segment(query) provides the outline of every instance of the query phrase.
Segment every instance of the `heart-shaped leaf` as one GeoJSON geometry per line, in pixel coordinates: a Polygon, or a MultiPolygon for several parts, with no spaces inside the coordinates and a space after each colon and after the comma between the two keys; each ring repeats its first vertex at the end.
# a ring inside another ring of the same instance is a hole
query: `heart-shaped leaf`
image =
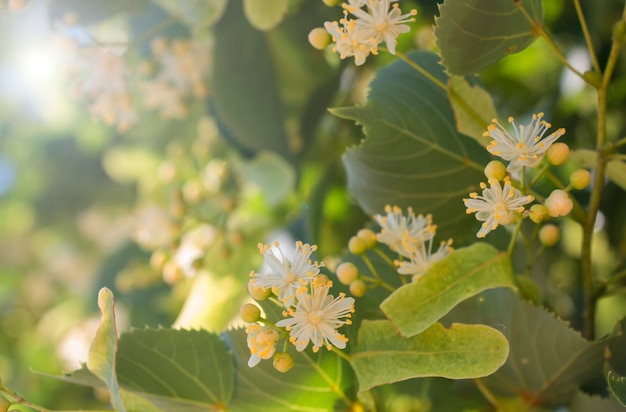
{"type": "Polygon", "coordinates": [[[448,82],[448,94],[455,116],[457,130],[462,133],[474,139],[482,146],[486,147],[490,143],[490,138],[482,136],[493,119],[498,117],[493,101],[488,93],[477,85],[470,85],[468,81],[464,77],[456,76],[451,76],[448,82]]]}

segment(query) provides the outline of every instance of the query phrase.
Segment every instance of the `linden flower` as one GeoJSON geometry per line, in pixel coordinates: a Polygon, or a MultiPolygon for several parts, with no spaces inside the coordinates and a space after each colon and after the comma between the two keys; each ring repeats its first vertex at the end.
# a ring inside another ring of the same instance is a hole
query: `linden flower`
{"type": "Polygon", "coordinates": [[[484,191],[481,197],[476,192],[470,193],[470,199],[463,199],[468,214],[472,213],[476,213],[476,219],[484,222],[481,228],[477,234],[479,238],[485,237],[489,232],[497,228],[498,224],[508,224],[514,222],[516,217],[515,213],[521,213],[524,209],[524,205],[534,200],[533,196],[527,195],[522,195],[521,192],[512,186],[509,178],[505,178],[503,182],[504,186],[500,187],[500,182],[493,178],[488,180],[490,187],[488,189],[485,183],[479,184],[484,191]]]}
{"type": "Polygon", "coordinates": [[[325,22],[324,27],[332,37],[332,41],[334,42],[333,51],[339,53],[341,59],[354,56],[356,65],[362,65],[370,53],[377,54],[375,47],[376,45],[373,39],[364,39],[356,32],[356,21],[343,18],[338,22],[335,21],[331,22],[325,22]]]}
{"type": "Polygon", "coordinates": [[[412,253],[410,257],[410,261],[397,261],[398,273],[405,275],[412,275],[413,281],[417,281],[434,263],[441,260],[452,252],[453,250],[451,246],[452,240],[441,242],[439,247],[436,252],[432,253],[432,247],[433,241],[431,238],[427,248],[424,241],[423,247],[419,248],[412,253]]]}
{"type": "Polygon", "coordinates": [[[270,359],[275,353],[276,349],[276,345],[279,339],[279,335],[278,331],[271,327],[267,326],[261,326],[257,324],[251,324],[246,329],[247,339],[247,343],[251,353],[248,363],[248,367],[254,367],[263,359],[270,359]]]}
{"type": "Polygon", "coordinates": [[[515,132],[514,136],[507,131],[495,118],[490,126],[489,124],[487,132],[482,135],[486,137],[492,137],[494,140],[487,146],[487,150],[494,155],[498,156],[510,162],[507,168],[508,172],[514,172],[520,170],[523,166],[534,167],[539,165],[545,153],[556,140],[565,134],[565,128],[560,128],[545,138],[542,137],[551,126],[551,125],[543,119],[544,113],[533,114],[532,121],[527,125],[516,126],[513,117],[509,117],[508,121],[513,125],[515,132]]]}
{"type": "Polygon", "coordinates": [[[423,242],[434,237],[435,227],[432,223],[432,219],[431,215],[424,216],[420,214],[417,217],[410,206],[407,210],[407,216],[404,216],[401,208],[387,205],[385,208],[386,216],[377,215],[373,216],[381,227],[381,231],[377,236],[378,241],[387,245],[394,251],[405,257],[410,257],[413,252],[418,249],[423,242]]]}
{"type": "Polygon", "coordinates": [[[415,8],[406,14],[402,14],[398,4],[390,5],[391,0],[368,0],[363,3],[367,4],[367,12],[361,8],[349,5],[343,5],[350,13],[357,17],[356,26],[359,35],[363,40],[368,39],[374,39],[376,45],[385,42],[387,48],[391,54],[395,54],[396,40],[399,34],[409,32],[410,28],[406,23],[414,22],[416,20],[411,17],[417,14],[415,8]]]}
{"type": "Polygon", "coordinates": [[[311,281],[319,272],[319,263],[310,261],[310,256],[318,248],[314,245],[304,244],[299,241],[295,243],[296,249],[291,259],[286,258],[280,248],[278,242],[275,242],[273,246],[258,244],[260,253],[264,255],[265,262],[269,267],[271,273],[261,274],[251,272],[251,285],[263,288],[272,288],[276,290],[277,297],[288,307],[294,304],[296,295],[296,291],[300,286],[302,281],[311,281]]]}
{"type": "Polygon", "coordinates": [[[295,308],[290,308],[287,313],[292,317],[277,322],[275,326],[284,327],[290,332],[290,342],[295,345],[297,351],[303,351],[311,341],[315,353],[323,346],[330,350],[334,346],[340,349],[344,349],[348,340],[344,335],[335,330],[345,324],[352,324],[350,319],[343,320],[340,318],[349,318],[354,311],[354,298],[347,297],[342,293],[336,298],[327,294],[332,282],[304,285],[297,290],[297,303],[295,308]],[[312,291],[309,293],[309,286],[312,291]]]}

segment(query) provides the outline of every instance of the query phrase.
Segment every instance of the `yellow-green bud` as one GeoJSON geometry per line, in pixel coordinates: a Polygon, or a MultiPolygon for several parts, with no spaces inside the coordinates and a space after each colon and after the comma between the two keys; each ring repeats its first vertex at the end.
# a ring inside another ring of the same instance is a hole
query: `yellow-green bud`
{"type": "Polygon", "coordinates": [[[568,215],[571,211],[573,207],[573,202],[569,196],[568,193],[559,189],[555,189],[545,201],[544,203],[549,215],[553,217],[564,216],[568,215]]]}
{"type": "Polygon", "coordinates": [[[353,281],[357,279],[359,275],[359,271],[357,267],[353,263],[349,262],[343,262],[337,267],[336,274],[338,279],[342,284],[346,285],[350,285],[353,281]]]}
{"type": "Polygon", "coordinates": [[[358,279],[356,279],[350,283],[349,288],[350,294],[355,297],[360,297],[364,296],[365,292],[366,292],[367,288],[365,284],[362,280],[358,279]]]}
{"type": "Polygon", "coordinates": [[[325,4],[330,7],[334,6],[338,4],[340,0],[322,0],[324,3],[325,4]]]}
{"type": "Polygon", "coordinates": [[[286,353],[277,353],[274,355],[273,364],[274,368],[278,371],[284,373],[290,370],[294,365],[294,361],[291,355],[285,352],[286,353]]]}
{"type": "Polygon", "coordinates": [[[485,168],[484,171],[485,176],[489,179],[494,178],[500,181],[506,176],[506,169],[505,165],[501,162],[497,160],[493,160],[488,163],[485,168]]]}
{"type": "Polygon", "coordinates": [[[240,309],[240,316],[243,321],[249,323],[253,323],[258,321],[260,317],[261,313],[259,308],[255,305],[250,303],[245,303],[247,304],[242,305],[240,309]]]}
{"type": "Polygon", "coordinates": [[[249,282],[248,285],[248,291],[251,297],[256,300],[258,301],[262,301],[268,298],[272,292],[270,288],[264,288],[256,286],[253,282],[249,282]]]}
{"type": "Polygon", "coordinates": [[[555,245],[559,241],[560,235],[560,230],[558,226],[551,224],[545,224],[540,230],[538,236],[540,241],[543,245],[547,247],[551,247],[555,245]]]}
{"type": "Polygon", "coordinates": [[[544,220],[548,217],[548,213],[547,208],[543,205],[539,204],[535,204],[530,207],[529,212],[529,217],[533,222],[538,224],[544,220]]]}
{"type": "Polygon", "coordinates": [[[583,79],[590,85],[596,88],[598,88],[602,86],[602,75],[598,72],[594,70],[590,70],[592,71],[587,71],[583,73],[583,79]]]}
{"type": "Polygon", "coordinates": [[[367,249],[367,245],[365,241],[357,236],[353,236],[349,241],[348,246],[349,251],[353,254],[358,255],[364,254],[367,249]]]}
{"type": "Polygon", "coordinates": [[[557,142],[550,147],[546,153],[546,156],[549,162],[553,165],[558,166],[566,162],[569,157],[570,150],[568,145],[561,142],[557,142]]]}
{"type": "Polygon", "coordinates": [[[311,30],[308,36],[309,43],[315,48],[319,50],[324,50],[330,43],[331,38],[330,35],[324,28],[319,27],[311,30]]]}
{"type": "Polygon", "coordinates": [[[584,169],[579,169],[575,171],[570,175],[570,183],[572,187],[578,190],[582,190],[588,186],[591,180],[590,172],[584,169]]]}
{"type": "Polygon", "coordinates": [[[327,283],[331,280],[324,274],[320,274],[314,277],[313,283],[314,285],[329,284],[327,283]]]}
{"type": "Polygon", "coordinates": [[[7,399],[4,397],[0,395],[0,412],[7,412],[9,407],[11,406],[11,402],[7,399]]]}
{"type": "Polygon", "coordinates": [[[361,239],[365,242],[367,248],[369,249],[374,247],[377,243],[377,239],[376,235],[372,230],[368,229],[362,229],[357,232],[357,237],[361,239]]]}

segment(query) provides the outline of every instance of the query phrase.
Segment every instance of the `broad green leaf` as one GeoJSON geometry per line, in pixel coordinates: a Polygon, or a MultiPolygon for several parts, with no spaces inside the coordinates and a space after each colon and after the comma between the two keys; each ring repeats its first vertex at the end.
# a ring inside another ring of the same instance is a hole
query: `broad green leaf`
{"type": "Polygon", "coordinates": [[[460,302],[485,290],[498,287],[508,287],[516,290],[514,277],[509,260],[506,255],[497,251],[493,246],[480,242],[468,247],[454,251],[450,256],[436,263],[424,274],[420,280],[403,286],[395,291],[380,305],[381,309],[392,323],[403,336],[412,336],[425,330],[456,306],[460,302]]]}
{"type": "Polygon", "coordinates": [[[209,27],[219,20],[228,4],[228,0],[188,0],[184,1],[172,0],[151,0],[186,25],[196,29],[201,29],[209,27]]]}
{"type": "Polygon", "coordinates": [[[101,313],[101,321],[89,351],[87,366],[89,370],[104,382],[108,388],[111,399],[111,403],[115,410],[125,412],[126,410],[121,396],[116,373],[116,354],[118,341],[116,328],[114,308],[114,297],[112,292],[107,288],[103,288],[99,291],[98,298],[98,303],[101,313]]]}
{"type": "Polygon", "coordinates": [[[283,19],[287,12],[289,3],[288,0],[265,0],[261,1],[257,0],[243,0],[243,5],[245,14],[249,22],[256,28],[263,31],[269,31],[278,25],[283,19]]]}
{"type": "Polygon", "coordinates": [[[447,328],[437,322],[418,335],[408,338],[398,336],[395,328],[389,321],[363,321],[359,333],[356,351],[351,356],[351,364],[357,376],[360,392],[376,386],[412,378],[437,376],[453,379],[466,379],[486,376],[496,371],[506,360],[509,352],[507,340],[499,331],[484,325],[472,325],[454,324],[447,328]]]}
{"type": "Polygon", "coordinates": [[[497,289],[487,291],[460,304],[441,321],[445,324],[455,322],[486,324],[501,330],[509,342],[510,352],[507,362],[494,374],[481,380],[498,397],[511,397],[520,396],[530,405],[556,405],[568,403],[580,386],[601,377],[605,348],[611,344],[611,339],[593,342],[588,342],[564,322],[555,318],[554,315],[523,300],[517,295],[506,289],[497,289]]]}
{"type": "Polygon", "coordinates": [[[278,89],[272,57],[265,33],[258,31],[249,24],[243,14],[241,1],[230,1],[225,15],[215,27],[215,39],[213,81],[213,100],[217,117],[227,137],[233,140],[246,151],[272,150],[290,161],[292,155],[288,145],[284,124],[282,104],[278,89]],[[237,47],[233,47],[235,38],[237,47]]]}
{"type": "Polygon", "coordinates": [[[456,76],[452,76],[448,81],[448,95],[454,111],[457,131],[470,137],[477,141],[480,145],[485,147],[490,143],[490,138],[482,136],[493,119],[498,117],[496,109],[490,95],[483,89],[477,85],[470,85],[464,77],[456,76]]]}
{"type": "Polygon", "coordinates": [[[618,400],[621,405],[626,407],[626,378],[610,370],[607,375],[607,380],[609,388],[614,396],[618,400]]]}
{"type": "Polygon", "coordinates": [[[571,412],[623,412],[624,410],[623,406],[614,398],[603,398],[599,396],[591,396],[579,391],[574,396],[568,410],[571,412]]]}
{"type": "Polygon", "coordinates": [[[439,6],[439,16],[436,20],[435,35],[437,39],[437,44],[441,51],[442,63],[450,74],[474,74],[495,63],[511,53],[519,52],[528,46],[537,35],[532,25],[542,25],[543,15],[541,0],[526,0],[522,1],[504,0],[447,0],[439,6]]]}
{"type": "Polygon", "coordinates": [[[232,401],[227,409],[232,412],[245,411],[268,412],[299,411],[319,412],[333,410],[335,405],[345,408],[345,404],[333,389],[335,386],[345,391],[349,384],[351,376],[350,370],[345,362],[337,355],[324,349],[313,355],[309,349],[299,353],[294,350],[293,346],[289,344],[289,353],[294,357],[294,367],[286,373],[277,372],[272,365],[272,360],[264,360],[252,369],[247,364],[250,354],[246,341],[246,335],[243,329],[228,331],[224,333],[235,358],[236,376],[237,383],[232,401]]]}
{"type": "Polygon", "coordinates": [[[292,193],[294,189],[296,181],[295,169],[281,157],[272,152],[264,151],[258,154],[252,161],[248,162],[243,165],[243,174],[247,181],[257,186],[262,192],[265,199],[270,207],[276,207],[292,193]]]}
{"type": "Polygon", "coordinates": [[[474,218],[466,215],[462,200],[469,193],[477,190],[479,184],[484,178],[482,170],[490,158],[485,149],[456,131],[453,111],[448,100],[446,86],[447,78],[435,55],[427,52],[418,52],[408,56],[440,82],[439,86],[403,61],[398,61],[380,70],[370,86],[367,103],[362,106],[333,109],[333,113],[341,117],[351,119],[363,125],[366,136],[360,146],[350,149],[344,154],[343,161],[347,171],[348,187],[361,207],[369,214],[381,213],[387,203],[404,208],[412,206],[417,213],[432,213],[440,235],[444,237],[459,236],[475,223],[474,218]]]}
{"type": "MultiPolygon", "coordinates": [[[[606,176],[622,189],[626,190],[626,162],[619,160],[612,160],[606,163],[606,176]]],[[[571,152],[571,159],[580,163],[582,167],[592,169],[596,167],[597,163],[597,152],[587,149],[578,149],[571,152]]]]}
{"type": "Polygon", "coordinates": [[[171,412],[206,410],[224,410],[232,396],[234,384],[234,372],[232,356],[219,336],[202,330],[144,329],[135,330],[121,336],[119,344],[117,369],[120,385],[125,389],[148,400],[158,408],[171,412]]]}

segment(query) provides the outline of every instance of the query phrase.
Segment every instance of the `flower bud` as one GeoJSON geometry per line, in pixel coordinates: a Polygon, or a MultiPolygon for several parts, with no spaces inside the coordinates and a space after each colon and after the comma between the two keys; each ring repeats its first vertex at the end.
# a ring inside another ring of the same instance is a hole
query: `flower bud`
{"type": "Polygon", "coordinates": [[[332,7],[338,4],[339,4],[339,0],[322,0],[327,6],[332,7]]]}
{"type": "Polygon", "coordinates": [[[274,368],[278,371],[284,373],[290,370],[294,365],[294,361],[291,355],[285,352],[286,353],[277,353],[274,355],[273,364],[274,368]]]}
{"type": "Polygon", "coordinates": [[[348,246],[349,251],[353,254],[358,255],[364,254],[367,249],[367,245],[365,241],[357,236],[353,236],[349,241],[348,246]]]}
{"type": "Polygon", "coordinates": [[[330,279],[324,274],[318,274],[313,280],[313,285],[315,286],[323,284],[326,285],[330,282],[330,279]]]}
{"type": "Polygon", "coordinates": [[[308,36],[309,43],[315,48],[319,50],[323,50],[329,45],[331,40],[330,35],[324,28],[319,27],[311,30],[308,36]]]}
{"type": "Polygon", "coordinates": [[[529,212],[529,217],[533,222],[538,224],[544,220],[548,217],[548,213],[547,208],[543,205],[539,204],[535,204],[530,207],[529,212]]]}
{"type": "Polygon", "coordinates": [[[544,203],[549,215],[553,217],[564,216],[568,215],[571,211],[573,207],[573,202],[565,191],[559,189],[555,189],[545,201],[544,203]]]}
{"type": "Polygon", "coordinates": [[[602,74],[594,70],[590,70],[583,73],[583,79],[590,85],[596,88],[600,88],[602,85],[602,74]]]}
{"type": "Polygon", "coordinates": [[[561,165],[566,162],[569,157],[570,150],[568,145],[561,142],[557,142],[552,145],[546,152],[546,156],[550,164],[557,166],[561,165]]]}
{"type": "Polygon", "coordinates": [[[559,241],[560,235],[560,230],[558,226],[551,224],[545,224],[540,230],[538,234],[539,239],[542,244],[547,247],[551,247],[555,245],[559,241]]]}
{"type": "Polygon", "coordinates": [[[377,244],[377,240],[376,235],[372,230],[368,229],[362,229],[357,232],[357,237],[361,239],[365,242],[366,246],[368,249],[372,248],[377,244]]]}
{"type": "Polygon", "coordinates": [[[350,285],[353,281],[357,279],[359,275],[359,271],[357,267],[353,263],[349,262],[342,262],[337,268],[336,273],[337,277],[342,284],[346,285],[350,285]]]}
{"type": "Polygon", "coordinates": [[[247,323],[253,323],[258,321],[260,317],[261,313],[259,307],[255,305],[250,303],[245,303],[247,304],[242,305],[240,309],[240,316],[243,321],[247,323]]]}
{"type": "Polygon", "coordinates": [[[356,279],[350,283],[349,288],[350,294],[355,297],[360,297],[364,296],[365,292],[366,292],[367,288],[365,284],[362,280],[358,279],[356,279]]]}
{"type": "Polygon", "coordinates": [[[249,282],[248,285],[248,291],[251,297],[254,299],[258,301],[262,301],[269,297],[272,292],[269,288],[264,288],[256,286],[253,282],[249,282]]]}
{"type": "Polygon", "coordinates": [[[570,183],[572,187],[578,190],[582,190],[588,186],[591,180],[590,172],[584,169],[579,169],[575,171],[570,175],[570,183]]]}
{"type": "Polygon", "coordinates": [[[493,160],[488,163],[485,168],[484,171],[485,176],[489,179],[494,178],[500,181],[506,176],[506,169],[505,165],[501,162],[497,160],[493,160]]]}

